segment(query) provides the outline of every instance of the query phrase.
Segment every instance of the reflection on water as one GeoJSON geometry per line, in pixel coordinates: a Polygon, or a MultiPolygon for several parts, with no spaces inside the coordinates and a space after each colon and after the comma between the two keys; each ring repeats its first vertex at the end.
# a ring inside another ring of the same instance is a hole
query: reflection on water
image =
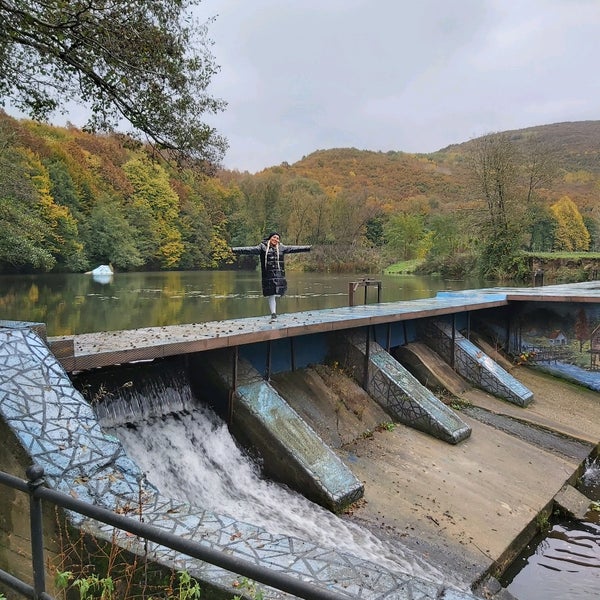
{"type": "MultiPolygon", "coordinates": [[[[0,276],[0,319],[45,322],[50,336],[199,322],[203,322],[264,315],[268,313],[266,301],[262,296],[259,273],[246,271],[190,271],[172,272],[116,273],[107,284],[97,281],[89,274],[56,274],[13,276],[0,276]]],[[[278,302],[279,312],[292,312],[348,306],[348,284],[363,275],[289,272],[288,277],[288,294],[278,302]]],[[[382,280],[381,302],[385,302],[432,297],[439,290],[457,290],[483,287],[475,281],[446,281],[431,277],[378,275],[371,277],[382,280]]],[[[375,288],[367,289],[367,302],[375,302],[377,298],[375,288]]],[[[365,298],[359,295],[359,301],[365,298]]]]}

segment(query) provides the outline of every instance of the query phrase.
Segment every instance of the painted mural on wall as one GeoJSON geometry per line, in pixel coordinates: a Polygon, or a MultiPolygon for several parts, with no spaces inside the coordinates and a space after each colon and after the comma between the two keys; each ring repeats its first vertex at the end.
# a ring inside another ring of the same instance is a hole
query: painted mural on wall
{"type": "MultiPolygon", "coordinates": [[[[526,302],[515,304],[511,318],[509,351],[519,362],[531,364],[555,375],[575,382],[600,392],[600,306],[596,304],[576,303],[526,302]]],[[[499,341],[506,342],[506,319],[502,322],[490,323],[499,341]]]]}

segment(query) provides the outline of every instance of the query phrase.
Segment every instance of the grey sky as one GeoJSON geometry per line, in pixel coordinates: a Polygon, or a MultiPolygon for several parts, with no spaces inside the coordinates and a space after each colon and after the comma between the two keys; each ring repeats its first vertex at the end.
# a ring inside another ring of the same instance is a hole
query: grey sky
{"type": "Polygon", "coordinates": [[[216,15],[216,21],[209,25],[209,37],[214,41],[213,52],[221,69],[208,90],[229,103],[226,112],[209,120],[231,143],[223,166],[253,172],[286,161],[292,163],[318,149],[345,147],[379,151],[433,152],[449,144],[462,142],[486,133],[558,122],[600,119],[600,76],[598,66],[600,51],[600,0],[203,0],[198,13],[204,18],[216,15]]]}
{"type": "MultiPolygon", "coordinates": [[[[227,168],[253,172],[285,162],[292,163],[317,150],[344,147],[378,151],[430,152],[492,132],[560,122],[600,119],[600,0],[203,0],[196,12],[201,21],[216,17],[207,27],[219,73],[213,77],[208,93],[229,102],[224,113],[204,119],[228,139],[230,147],[222,164],[227,168]]],[[[69,105],[67,115],[56,115],[55,124],[62,125],[68,120],[81,127],[86,121],[87,110],[69,105]]]]}

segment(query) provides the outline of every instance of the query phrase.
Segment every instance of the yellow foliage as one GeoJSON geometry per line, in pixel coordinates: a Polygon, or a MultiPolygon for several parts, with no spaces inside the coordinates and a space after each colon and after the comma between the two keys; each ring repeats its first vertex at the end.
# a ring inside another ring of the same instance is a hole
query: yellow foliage
{"type": "Polygon", "coordinates": [[[554,250],[571,251],[588,251],[590,247],[591,237],[585,225],[582,217],[577,207],[571,199],[567,196],[562,196],[556,203],[551,206],[551,211],[557,223],[555,234],[555,245],[554,250]]]}

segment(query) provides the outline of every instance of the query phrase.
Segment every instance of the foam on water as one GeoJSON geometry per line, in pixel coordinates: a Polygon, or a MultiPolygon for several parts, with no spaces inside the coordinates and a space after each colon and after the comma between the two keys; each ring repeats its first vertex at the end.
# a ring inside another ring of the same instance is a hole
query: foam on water
{"type": "Polygon", "coordinates": [[[595,458],[593,459],[586,459],[584,472],[581,477],[580,488],[589,498],[596,501],[600,501],[600,459],[595,458]]]}
{"type": "Polygon", "coordinates": [[[372,561],[391,570],[398,571],[440,583],[445,579],[440,572],[399,544],[384,543],[367,530],[355,524],[347,522],[286,487],[265,479],[261,476],[260,467],[237,444],[231,436],[225,423],[209,408],[197,408],[189,411],[146,420],[135,425],[116,427],[115,431],[130,456],[146,474],[147,479],[165,494],[182,501],[262,527],[270,532],[308,540],[324,548],[331,548],[372,561]]]}
{"type": "Polygon", "coordinates": [[[370,561],[390,570],[464,590],[468,587],[453,574],[444,574],[420,556],[416,555],[398,540],[380,540],[369,530],[332,513],[285,486],[266,479],[262,474],[261,467],[232,437],[225,422],[208,406],[199,403],[192,393],[184,366],[179,362],[172,364],[137,366],[136,373],[95,381],[88,377],[89,393],[102,399],[93,403],[101,425],[120,438],[127,453],[138,465],[148,480],[167,496],[264,529],[272,533],[303,539],[323,548],[332,549],[370,561]]]}

